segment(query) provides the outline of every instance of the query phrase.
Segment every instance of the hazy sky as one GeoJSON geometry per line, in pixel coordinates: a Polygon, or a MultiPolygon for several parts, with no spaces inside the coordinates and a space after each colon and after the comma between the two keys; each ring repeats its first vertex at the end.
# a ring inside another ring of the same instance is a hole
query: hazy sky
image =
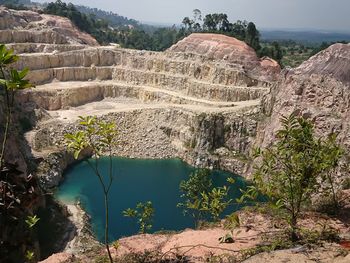
{"type": "MultiPolygon", "coordinates": [[[[230,20],[244,19],[255,22],[259,28],[291,28],[300,29],[302,28],[346,31],[350,31],[350,0],[71,0],[65,2],[70,2],[112,11],[124,16],[145,22],[172,23],[180,24],[183,17],[192,15],[192,10],[196,8],[200,9],[203,14],[217,12],[222,12],[228,14],[230,20]]],[[[47,0],[35,0],[39,2],[47,2],[47,0]]]]}

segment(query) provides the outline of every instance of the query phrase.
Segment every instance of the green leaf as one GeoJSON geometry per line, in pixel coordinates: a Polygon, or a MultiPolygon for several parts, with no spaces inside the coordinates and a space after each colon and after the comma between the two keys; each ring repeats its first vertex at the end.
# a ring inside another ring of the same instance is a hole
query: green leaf
{"type": "Polygon", "coordinates": [[[231,177],[229,177],[228,179],[227,177],[227,182],[231,184],[234,184],[235,183],[235,179],[231,177]]]}
{"type": "Polygon", "coordinates": [[[7,49],[5,45],[3,44],[1,44],[0,47],[0,67],[4,67],[9,65],[17,61],[19,58],[18,56],[13,54],[13,49],[7,49]]]}
{"type": "Polygon", "coordinates": [[[74,159],[78,159],[79,157],[79,155],[81,151],[80,149],[75,151],[74,152],[74,159]]]}
{"type": "Polygon", "coordinates": [[[25,223],[27,224],[29,228],[33,228],[40,219],[41,218],[39,218],[35,215],[33,216],[27,216],[27,220],[26,218],[25,223]]]}

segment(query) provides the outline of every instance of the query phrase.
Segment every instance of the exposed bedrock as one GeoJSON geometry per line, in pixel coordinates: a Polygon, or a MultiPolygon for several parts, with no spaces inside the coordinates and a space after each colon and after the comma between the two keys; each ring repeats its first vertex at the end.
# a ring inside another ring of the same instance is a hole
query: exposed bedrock
{"type": "MultiPolygon", "coordinates": [[[[163,53],[126,50],[112,47],[102,47],[47,54],[23,54],[17,66],[22,69],[25,65],[32,69],[28,79],[39,84],[36,89],[21,92],[17,99],[21,103],[48,110],[51,117],[46,121],[40,122],[30,136],[32,148],[40,155],[59,151],[63,141],[57,141],[63,133],[71,130],[78,115],[96,115],[114,120],[119,127],[124,127],[121,148],[115,148],[115,154],[123,156],[149,158],[179,157],[196,166],[225,169],[243,175],[247,168],[249,148],[255,134],[256,120],[259,113],[255,108],[259,105],[258,99],[268,92],[272,83],[262,79],[260,75],[250,74],[239,65],[207,58],[196,54],[176,53],[169,52],[163,53]]],[[[62,161],[54,159],[62,164],[48,166],[53,168],[45,176],[56,178],[48,183],[51,187],[59,181],[62,169],[67,163],[64,156],[62,161]]]]}
{"type": "Polygon", "coordinates": [[[22,103],[31,102],[35,102],[37,106],[47,110],[57,110],[80,106],[90,102],[100,101],[106,98],[116,98],[120,97],[129,98],[135,98],[143,102],[158,102],[182,104],[191,104],[207,106],[227,107],[236,105],[234,102],[255,100],[265,94],[269,90],[265,89],[247,88],[237,87],[227,88],[215,86],[203,87],[203,86],[198,89],[183,93],[174,92],[158,88],[153,88],[149,86],[141,86],[107,81],[99,82],[94,81],[90,82],[73,82],[57,83],[54,89],[51,84],[44,85],[37,89],[23,92],[18,96],[18,100],[22,103]],[[214,97],[215,101],[209,99],[214,97]]]}
{"type": "Polygon", "coordinates": [[[263,110],[268,117],[263,124],[265,129],[260,129],[258,139],[262,145],[268,145],[273,141],[276,130],[280,128],[279,119],[282,115],[286,115],[295,112],[300,112],[306,117],[310,118],[315,124],[316,130],[319,135],[326,135],[332,132],[339,133],[339,141],[350,148],[350,124],[349,120],[350,116],[350,44],[335,44],[311,58],[296,69],[282,71],[282,76],[279,82],[272,88],[270,93],[263,98],[262,103],[263,110]]]}
{"type": "Polygon", "coordinates": [[[94,115],[116,122],[119,132],[119,145],[113,150],[116,155],[133,157],[156,158],[179,157],[196,166],[225,169],[243,175],[247,168],[249,148],[255,136],[259,111],[259,99],[268,92],[278,76],[280,68],[274,61],[267,59],[260,60],[253,50],[243,42],[223,35],[203,34],[193,34],[165,52],[156,52],[122,49],[115,46],[97,47],[95,41],[88,41],[90,36],[77,31],[75,27],[64,19],[24,11],[18,12],[4,8],[0,10],[4,16],[8,16],[12,23],[0,19],[1,40],[18,52],[20,59],[15,66],[20,69],[29,67],[28,79],[38,87],[18,93],[17,100],[23,107],[36,113],[34,129],[25,135],[32,148],[32,155],[43,159],[38,170],[42,177],[40,182],[48,188],[59,184],[64,168],[72,162],[72,158],[65,151],[62,134],[75,130],[78,116],[94,115]],[[179,46],[185,47],[186,50],[179,50],[179,46]]]}
{"type": "Polygon", "coordinates": [[[280,71],[280,67],[277,62],[269,58],[258,59],[256,52],[244,42],[234,38],[223,35],[215,34],[194,33],[180,41],[168,49],[171,51],[197,54],[202,55],[210,59],[227,61],[227,62],[241,65],[243,68],[251,73],[260,75],[264,79],[270,81],[276,80],[280,71]]]}
{"type": "Polygon", "coordinates": [[[92,37],[90,35],[80,31],[75,27],[69,19],[57,16],[51,15],[40,14],[36,12],[23,10],[17,11],[0,6],[0,43],[25,43],[29,42],[40,43],[63,44],[84,44],[93,46],[98,45],[97,41],[92,37]]]}
{"type": "Polygon", "coordinates": [[[86,48],[86,45],[78,44],[75,45],[71,44],[63,44],[41,43],[12,43],[10,44],[6,44],[7,47],[11,49],[15,50],[15,52],[19,54],[28,53],[47,53],[60,52],[76,50],[82,49],[86,48]]]}
{"type": "Polygon", "coordinates": [[[54,80],[64,81],[81,80],[79,81],[96,80],[112,80],[137,84],[162,86],[171,89],[183,89],[187,88],[191,85],[206,84],[213,84],[229,86],[258,87],[269,87],[271,82],[266,81],[259,75],[250,73],[244,70],[240,65],[219,61],[215,61],[196,55],[191,55],[180,53],[164,53],[137,51],[113,48],[114,47],[105,47],[101,48],[92,48],[76,50],[67,52],[32,54],[23,54],[19,63],[17,64],[19,68],[29,67],[31,71],[29,79],[36,84],[48,83],[54,80]]]}
{"type": "MultiPolygon", "coordinates": [[[[113,150],[116,155],[134,158],[168,158],[179,157],[191,164],[200,167],[220,168],[243,175],[249,162],[248,156],[251,144],[254,139],[257,125],[256,112],[255,108],[241,110],[235,113],[199,113],[180,108],[168,107],[153,109],[142,109],[109,113],[100,117],[104,119],[115,122],[118,129],[118,143],[113,150]]],[[[32,148],[37,154],[44,153],[48,148],[53,152],[64,152],[64,144],[63,133],[75,131],[76,123],[57,120],[40,125],[32,135],[31,140],[32,148]]],[[[69,156],[64,153],[51,154],[41,166],[42,182],[46,188],[57,185],[61,179],[63,169],[72,161],[69,156]]]]}
{"type": "Polygon", "coordinates": [[[265,120],[259,123],[258,132],[255,145],[266,147],[274,141],[276,132],[281,127],[279,120],[282,115],[288,115],[293,112],[298,113],[305,117],[310,119],[315,125],[315,131],[320,137],[324,137],[332,133],[338,133],[338,140],[349,152],[350,148],[350,44],[335,44],[311,58],[295,69],[283,71],[280,81],[271,89],[271,93],[265,96],[262,101],[262,108],[266,116],[265,120]]]}

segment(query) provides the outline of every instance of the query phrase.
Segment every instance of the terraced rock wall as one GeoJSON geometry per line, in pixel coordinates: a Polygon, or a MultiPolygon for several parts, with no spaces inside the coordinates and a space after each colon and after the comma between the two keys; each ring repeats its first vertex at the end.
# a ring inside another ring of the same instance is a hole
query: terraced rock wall
{"type": "Polygon", "coordinates": [[[22,104],[47,110],[50,117],[46,120],[38,123],[35,131],[28,136],[35,154],[44,154],[59,151],[63,141],[57,141],[63,133],[67,132],[80,115],[96,115],[116,121],[119,127],[121,123],[136,119],[125,127],[123,143],[123,147],[115,149],[115,154],[129,157],[152,158],[179,157],[194,165],[204,167],[221,168],[241,174],[245,173],[247,167],[249,147],[254,137],[258,112],[256,108],[259,104],[259,99],[270,90],[271,83],[261,80],[258,76],[245,71],[240,65],[217,61],[193,54],[167,52],[163,53],[127,50],[114,47],[89,48],[49,53],[23,53],[16,67],[21,68],[27,67],[32,68],[28,78],[38,85],[35,89],[24,91],[18,95],[18,101],[22,104]]]}
{"type": "Polygon", "coordinates": [[[181,47],[185,47],[185,51],[177,50],[176,45],[165,52],[154,52],[123,49],[116,46],[100,47],[87,35],[78,31],[69,21],[61,18],[23,11],[18,12],[7,9],[0,9],[1,16],[0,21],[0,40],[19,53],[20,59],[15,66],[19,69],[30,68],[28,78],[37,88],[21,92],[16,96],[20,106],[28,110],[28,116],[36,115],[30,120],[36,126],[25,135],[32,148],[33,158],[43,158],[42,173],[49,186],[53,186],[58,183],[64,167],[73,160],[64,153],[63,133],[74,130],[78,116],[94,115],[117,122],[120,133],[121,146],[115,148],[115,154],[132,157],[164,158],[169,157],[179,157],[196,166],[226,169],[244,175],[249,149],[254,137],[259,113],[259,100],[264,94],[268,93],[278,74],[279,67],[271,61],[259,59],[253,50],[242,42],[222,35],[202,34],[194,34],[181,42],[181,47]],[[186,49],[194,43],[199,43],[198,48],[186,49]],[[267,68],[275,68],[272,73],[266,74],[267,68]],[[51,158],[52,154],[61,157],[51,158]],[[205,46],[204,52],[199,49],[205,46]]]}

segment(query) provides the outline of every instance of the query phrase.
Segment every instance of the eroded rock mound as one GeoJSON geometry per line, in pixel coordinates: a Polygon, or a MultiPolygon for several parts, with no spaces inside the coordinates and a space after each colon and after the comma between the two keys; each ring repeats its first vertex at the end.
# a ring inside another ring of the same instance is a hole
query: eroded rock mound
{"type": "Polygon", "coordinates": [[[333,133],[337,133],[339,142],[350,150],[350,44],[335,44],[311,58],[296,69],[284,71],[279,82],[272,89],[270,93],[264,97],[262,105],[265,112],[269,117],[260,126],[257,138],[257,144],[264,147],[268,146],[274,141],[276,132],[280,127],[280,117],[283,115],[288,115],[294,112],[312,120],[315,125],[315,130],[318,135],[323,137],[333,133]]]}
{"type": "Polygon", "coordinates": [[[0,7],[0,43],[24,43],[31,42],[38,43],[61,44],[83,44],[97,46],[98,44],[96,40],[88,34],[80,31],[75,27],[69,19],[57,16],[41,14],[31,11],[18,11],[6,8],[7,7],[0,7]]]}
{"type": "Polygon", "coordinates": [[[278,63],[272,59],[268,58],[259,59],[256,54],[253,48],[247,45],[246,43],[235,38],[219,34],[203,33],[193,33],[168,49],[168,51],[177,52],[182,52],[198,54],[214,60],[223,60],[232,63],[238,64],[242,66],[242,68],[258,74],[265,75],[266,79],[275,80],[280,71],[280,67],[278,63]]]}

